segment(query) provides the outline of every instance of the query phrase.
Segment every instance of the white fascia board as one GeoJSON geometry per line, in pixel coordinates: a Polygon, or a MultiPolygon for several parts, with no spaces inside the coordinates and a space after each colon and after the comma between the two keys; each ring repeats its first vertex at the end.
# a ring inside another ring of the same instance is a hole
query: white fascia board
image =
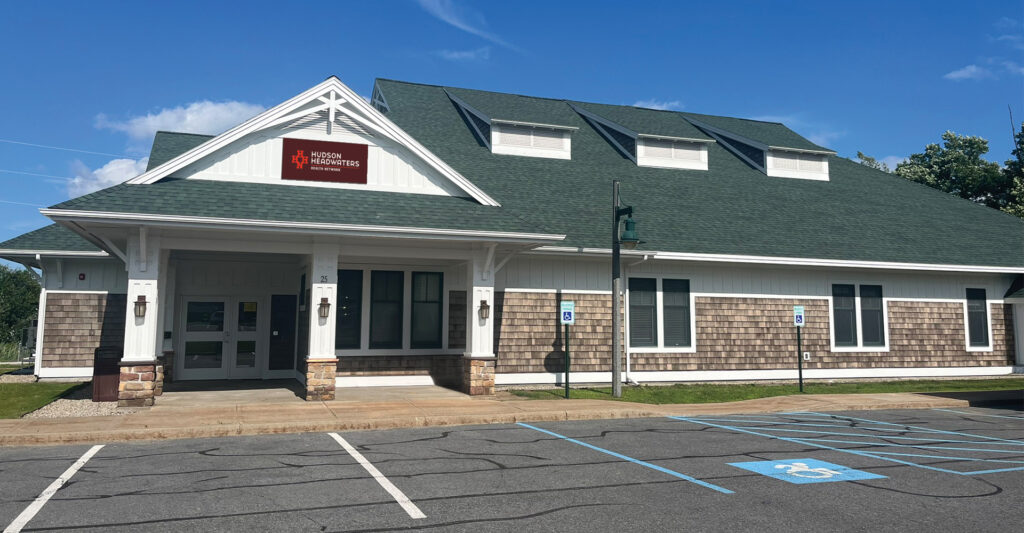
{"type": "Polygon", "coordinates": [[[89,252],[83,251],[40,250],[0,249],[0,256],[15,256],[20,257],[25,256],[34,258],[37,254],[44,257],[75,258],[96,258],[109,257],[109,253],[102,251],[89,252]]]}
{"type": "Polygon", "coordinates": [[[336,91],[367,120],[393,140],[407,148],[481,204],[495,206],[500,204],[427,149],[345,85],[336,77],[332,76],[323,82],[194,148],[126,182],[138,185],[154,183],[234,142],[244,136],[272,126],[279,120],[312,102],[317,102],[326,91],[336,91]]]}
{"type": "MultiPolygon", "coordinates": [[[[650,256],[654,259],[665,260],[734,263],[746,263],[837,268],[845,268],[958,272],[1017,274],[1024,273],[1024,265],[1013,267],[889,262],[805,258],[712,254],[683,253],[679,252],[622,250],[622,256],[650,256]]],[[[535,254],[539,253],[573,255],[611,255],[611,249],[542,246],[525,253],[535,254]]]]}
{"type": "Polygon", "coordinates": [[[804,149],[780,146],[769,145],[768,148],[771,150],[784,151],[792,152],[813,154],[822,155],[836,155],[836,152],[831,150],[824,150],[804,149]]]}
{"type": "Polygon", "coordinates": [[[651,134],[639,133],[636,135],[640,138],[650,138],[655,139],[677,141],[697,143],[703,143],[710,144],[718,142],[713,139],[704,139],[672,136],[656,134],[651,134]]]}
{"type": "Polygon", "coordinates": [[[235,230],[257,229],[266,231],[330,233],[357,236],[405,238],[427,238],[461,240],[482,240],[512,242],[547,242],[564,240],[565,235],[549,234],[408,227],[298,222],[164,215],[107,212],[75,211],[56,209],[42,209],[41,213],[55,220],[93,220],[116,224],[137,225],[141,222],[149,222],[156,226],[195,227],[235,230]]]}
{"type": "Polygon", "coordinates": [[[578,127],[540,123],[522,121],[505,119],[497,119],[491,118],[491,124],[506,124],[520,126],[536,127],[570,131],[575,131],[579,129],[578,127]]]}

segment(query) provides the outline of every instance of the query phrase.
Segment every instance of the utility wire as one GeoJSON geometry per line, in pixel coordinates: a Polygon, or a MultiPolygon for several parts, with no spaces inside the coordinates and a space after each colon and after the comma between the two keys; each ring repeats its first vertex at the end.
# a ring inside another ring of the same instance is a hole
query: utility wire
{"type": "Polygon", "coordinates": [[[45,174],[20,171],[5,169],[0,169],[0,173],[9,173],[16,174],[49,178],[62,180],[65,181],[71,181],[72,178],[65,177],[45,174]]]}
{"type": "Polygon", "coordinates": [[[6,139],[0,139],[0,142],[34,147],[67,151],[90,154],[117,157],[129,158],[129,156],[121,154],[116,154],[78,149],[45,145],[31,143],[6,139]]]}
{"type": "Polygon", "coordinates": [[[46,206],[36,204],[27,203],[21,202],[10,201],[4,200],[0,200],[0,203],[19,205],[33,207],[42,208],[46,206]]]}

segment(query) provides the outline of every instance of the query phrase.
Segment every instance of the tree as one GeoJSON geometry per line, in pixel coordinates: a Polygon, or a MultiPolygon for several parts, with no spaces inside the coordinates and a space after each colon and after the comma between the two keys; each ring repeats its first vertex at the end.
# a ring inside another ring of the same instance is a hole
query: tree
{"type": "Polygon", "coordinates": [[[1005,162],[1003,170],[1006,179],[1011,186],[1008,203],[1003,210],[1017,217],[1024,218],[1024,123],[1022,123],[1020,131],[1014,135],[1014,142],[1015,146],[1012,152],[1013,157],[1005,162]]]}
{"type": "Polygon", "coordinates": [[[20,342],[22,330],[31,325],[31,321],[36,319],[39,299],[40,287],[35,278],[27,271],[11,269],[5,265],[0,265],[0,343],[20,342]]]}
{"type": "Polygon", "coordinates": [[[857,155],[859,163],[873,169],[880,170],[888,173],[892,172],[886,163],[878,161],[873,157],[867,155],[862,152],[858,151],[857,155]]]}
{"type": "Polygon", "coordinates": [[[908,160],[897,165],[895,173],[904,178],[998,209],[1009,206],[1012,180],[1003,172],[998,164],[984,160],[981,156],[988,152],[988,141],[983,138],[974,136],[961,136],[947,130],[942,136],[943,145],[931,144],[926,146],[924,153],[912,154],[908,160]]]}

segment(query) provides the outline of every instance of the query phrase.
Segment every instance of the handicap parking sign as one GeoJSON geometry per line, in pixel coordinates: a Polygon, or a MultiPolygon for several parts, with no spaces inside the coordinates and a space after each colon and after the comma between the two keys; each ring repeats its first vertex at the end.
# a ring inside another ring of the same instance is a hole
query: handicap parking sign
{"type": "Polygon", "coordinates": [[[843,466],[808,458],[787,460],[729,463],[730,465],[794,484],[803,484],[874,479],[885,479],[885,476],[853,469],[843,466]]]}
{"type": "Polygon", "coordinates": [[[798,327],[803,327],[805,323],[804,306],[794,306],[794,325],[798,327]]]}
{"type": "Polygon", "coordinates": [[[575,309],[574,301],[560,301],[560,321],[562,325],[574,325],[575,309]]]}

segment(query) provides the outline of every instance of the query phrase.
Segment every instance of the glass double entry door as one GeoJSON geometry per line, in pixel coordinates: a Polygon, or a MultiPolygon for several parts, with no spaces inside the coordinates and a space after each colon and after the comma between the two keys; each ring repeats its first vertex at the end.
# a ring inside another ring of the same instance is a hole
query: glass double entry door
{"type": "Polygon", "coordinates": [[[265,325],[260,314],[264,312],[262,299],[242,297],[193,297],[184,299],[182,327],[183,334],[178,379],[259,379],[266,364],[262,355],[265,325]]]}

